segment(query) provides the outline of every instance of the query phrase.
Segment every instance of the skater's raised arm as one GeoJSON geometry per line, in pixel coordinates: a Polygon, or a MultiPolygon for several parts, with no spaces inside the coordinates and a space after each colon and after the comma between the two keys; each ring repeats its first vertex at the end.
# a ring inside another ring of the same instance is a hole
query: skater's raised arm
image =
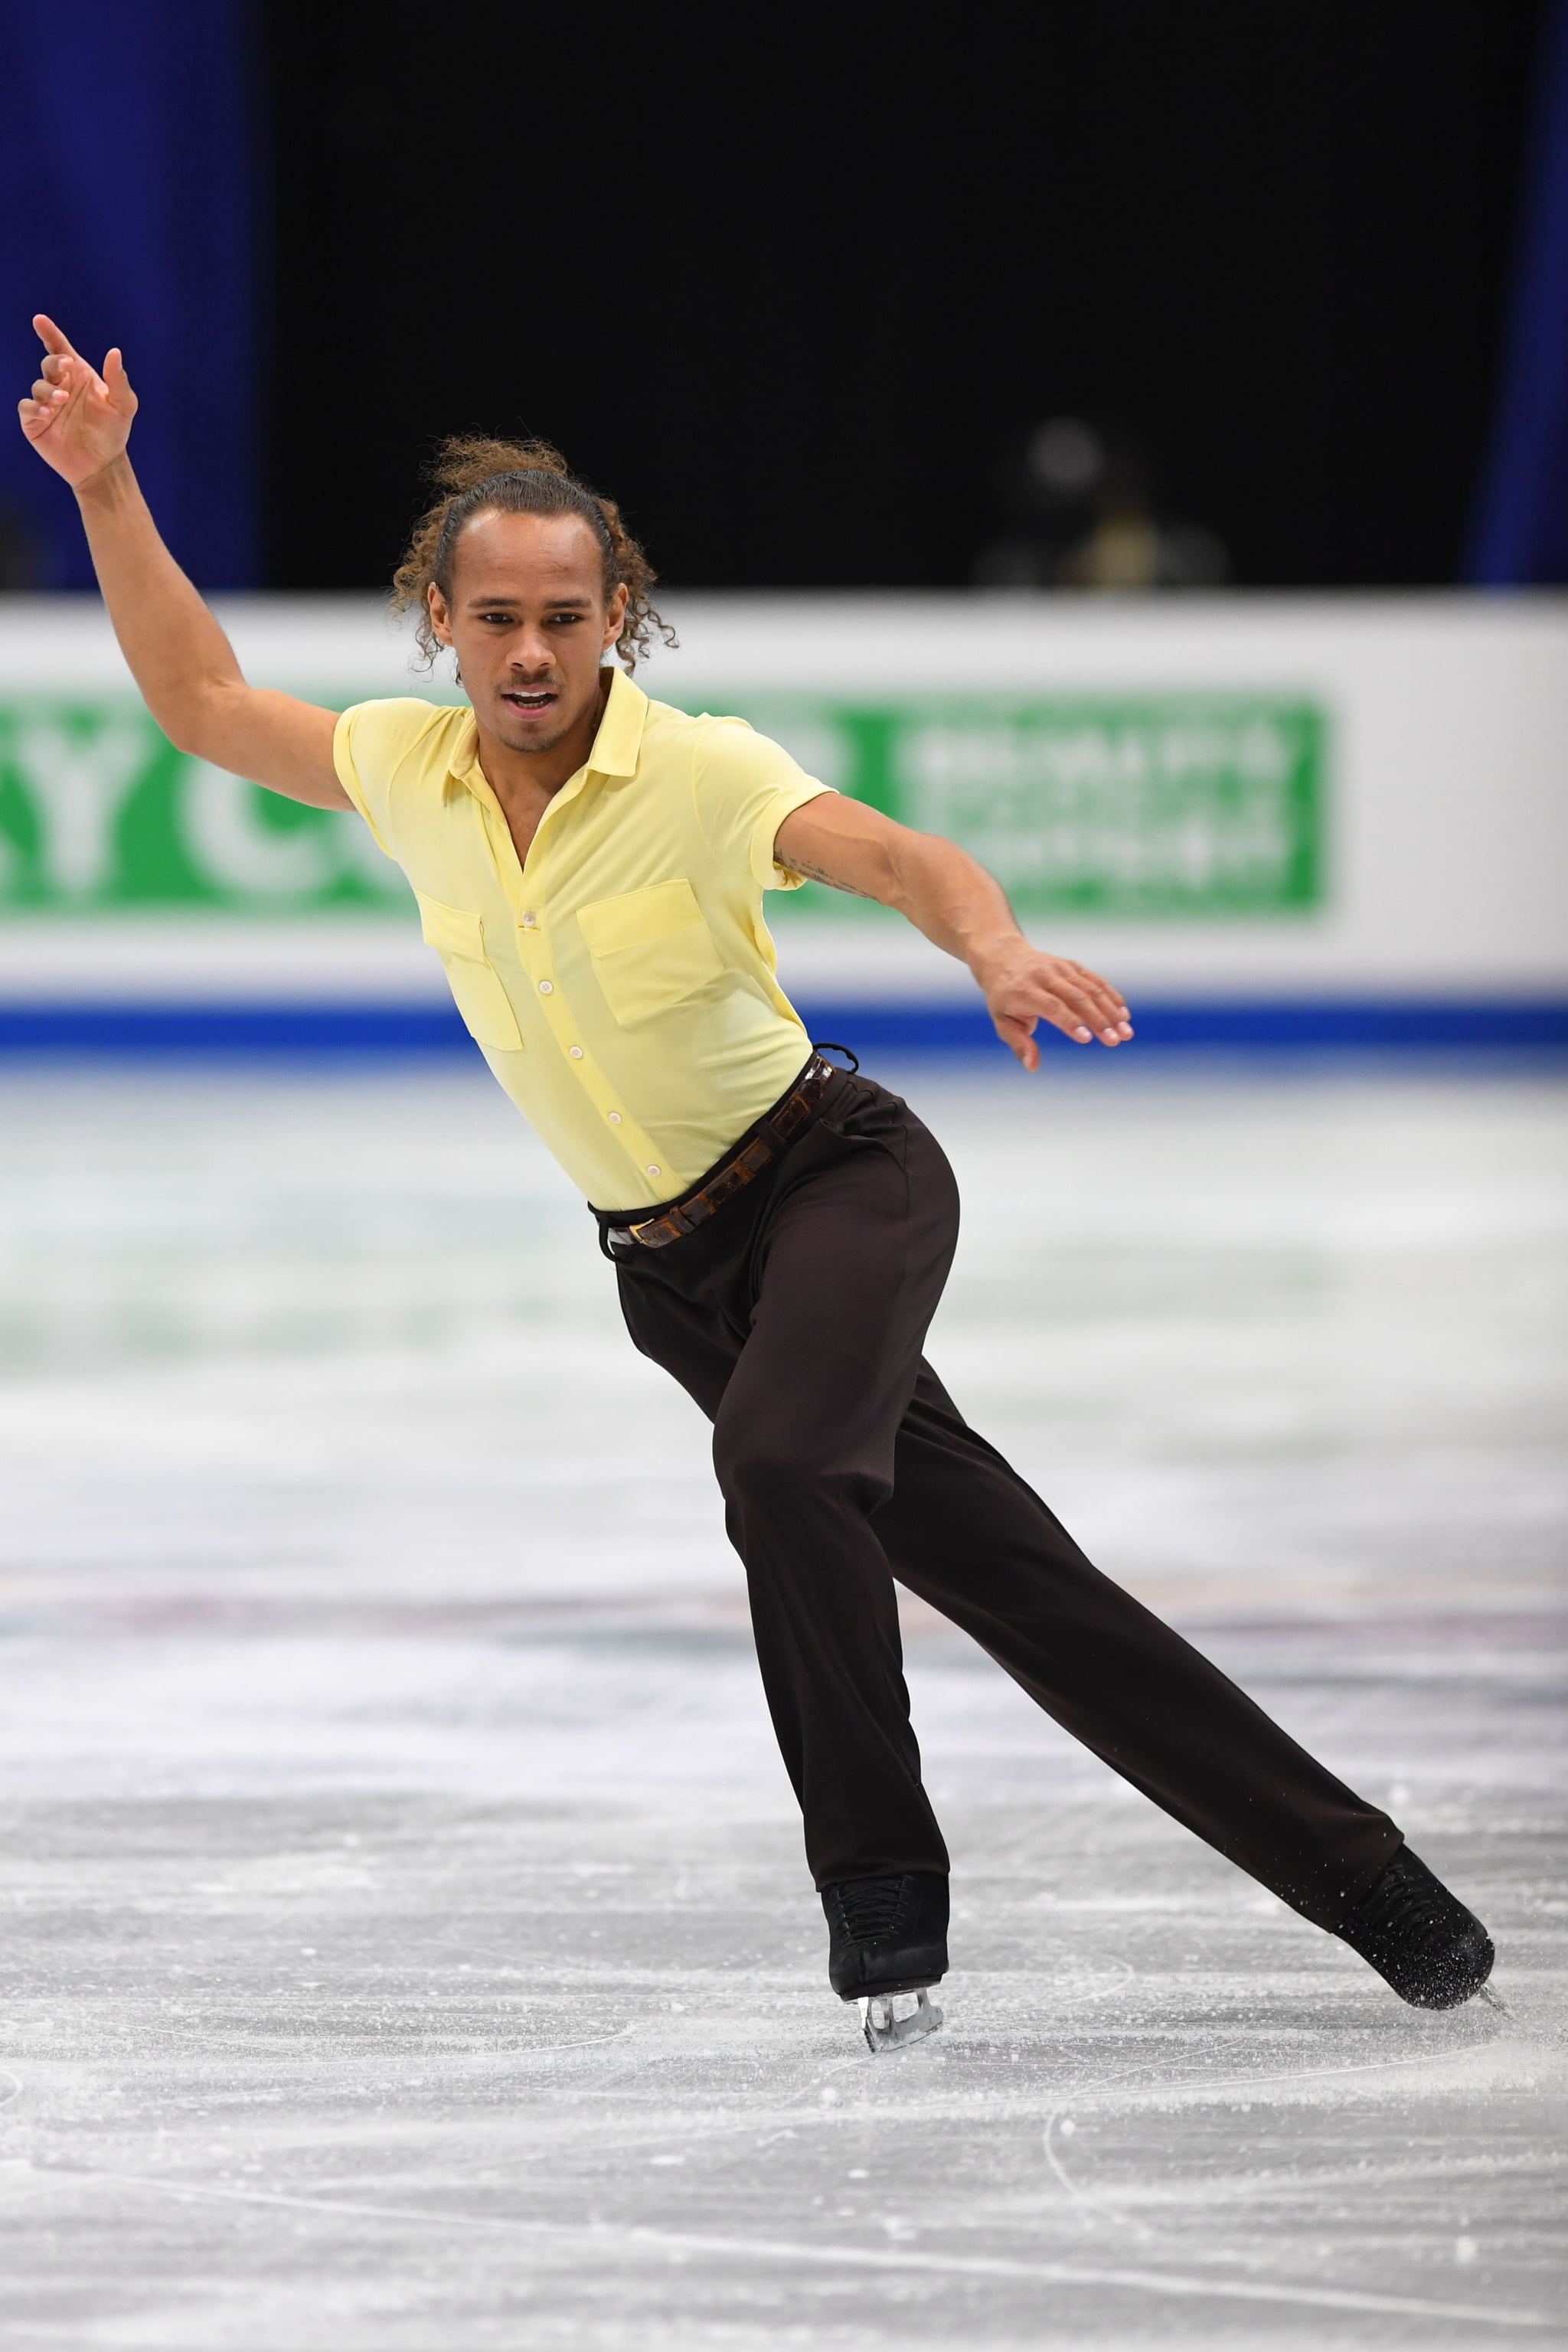
{"type": "Polygon", "coordinates": [[[897,908],[933,942],[966,963],[983,992],[998,1034],[1027,1070],[1037,1068],[1040,1053],[1033,1033],[1042,1018],[1081,1045],[1097,1038],[1110,1047],[1132,1036],[1126,1003],[1112,985],[1081,963],[1036,949],[1023,934],[1001,887],[985,869],[957,845],[940,836],[915,831],[854,799],[828,792],[789,814],[779,827],[773,852],[779,865],[793,872],[897,908]]]}
{"type": "Polygon", "coordinates": [[[124,656],[155,721],[176,747],[295,799],[328,808],[350,810],[353,804],[337,779],[331,756],[336,713],[289,696],[248,686],[221,626],[164,546],[130,466],[125,448],[137,405],[119,349],[108,352],[101,375],[79,354],[51,320],[41,315],[33,321],[46,348],[39,377],[19,406],[21,428],[38,453],[76,492],[100,588],[124,656]]]}

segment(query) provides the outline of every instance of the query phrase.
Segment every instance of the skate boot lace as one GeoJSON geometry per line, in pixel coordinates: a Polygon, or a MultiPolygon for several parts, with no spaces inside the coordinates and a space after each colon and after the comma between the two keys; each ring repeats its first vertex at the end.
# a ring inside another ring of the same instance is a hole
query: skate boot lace
{"type": "Polygon", "coordinates": [[[1440,1944],[1446,1948],[1453,1940],[1459,1906],[1447,1889],[1397,1856],[1359,1906],[1347,1929],[1356,1942],[1394,1943],[1409,1953],[1440,1944]]]}
{"type": "Polygon", "coordinates": [[[897,1923],[906,1885],[903,1876],[844,1883],[833,1890],[840,1906],[847,1933],[857,1942],[891,1934],[897,1923]]]}

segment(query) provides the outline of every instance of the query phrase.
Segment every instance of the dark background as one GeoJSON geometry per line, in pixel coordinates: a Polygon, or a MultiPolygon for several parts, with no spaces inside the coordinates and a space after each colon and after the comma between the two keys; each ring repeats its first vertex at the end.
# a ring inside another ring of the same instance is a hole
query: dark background
{"type": "Polygon", "coordinates": [[[1130,431],[1145,448],[1161,511],[1218,535],[1238,585],[1371,586],[1451,583],[1461,574],[1496,389],[1542,11],[1528,0],[1321,0],[1310,8],[1162,0],[978,8],[930,18],[891,9],[682,7],[646,16],[272,0],[260,10],[263,165],[270,180],[262,436],[265,584],[310,590],[384,582],[421,499],[420,467],[439,434],[466,427],[542,432],[625,508],[667,581],[686,586],[961,584],[1003,524],[997,466],[1028,426],[1064,411],[1130,431]]]}

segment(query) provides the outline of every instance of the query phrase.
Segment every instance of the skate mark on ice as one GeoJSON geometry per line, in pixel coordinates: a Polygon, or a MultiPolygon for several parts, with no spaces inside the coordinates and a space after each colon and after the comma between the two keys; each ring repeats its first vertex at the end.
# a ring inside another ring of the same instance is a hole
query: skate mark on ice
{"type": "MultiPolygon", "coordinates": [[[[1047,2119],[1042,2135],[1045,2158],[1056,2179],[1082,2217],[1091,2221],[1100,2218],[1128,2231],[1141,2242],[1180,2240],[1185,2228],[1148,2222],[1130,2213],[1114,2195],[1084,2188],[1071,2178],[1057,2142],[1063,2133],[1071,2137],[1073,2112],[1098,2105],[1135,2108],[1148,2100],[1163,2105],[1185,2094],[1195,2094],[1187,2104],[1200,2106],[1215,2096],[1240,2093],[1246,2095],[1307,2083],[1398,2071],[1429,2063],[1435,2058],[1451,2053],[1438,2047],[1404,2055],[1360,2061],[1330,2067],[1278,2069],[1268,2073],[1215,2077],[1187,2076],[1163,2082],[1149,2074],[1136,2089],[1128,2089],[1140,2071],[1132,2067],[1102,2077],[1061,2099],[1047,2119]]],[[[1458,2046],[1460,2055],[1505,2038],[1500,2029],[1481,2027],[1458,2046]]],[[[1233,2183],[1226,2194],[1235,2195],[1233,2183]]]]}
{"type": "Polygon", "coordinates": [[[1055,1973],[1040,1970],[994,1972],[972,1980],[954,1971],[942,1983],[947,2002],[943,2051],[951,2062],[1001,2047],[1015,2051],[1028,2038],[1029,2022],[1009,1989],[1016,1981],[1026,1987],[1053,2021],[1065,2011],[1079,2011],[1102,2001],[1123,1990],[1137,1974],[1133,1965],[1118,1956],[1096,1955],[1055,1973]],[[998,2014],[1005,2022],[994,2025],[991,2021],[998,2014]]]}
{"type": "Polygon", "coordinates": [[[1092,2223],[1100,2218],[1128,2231],[1142,2242],[1173,2235],[1128,2213],[1114,2198],[1079,2187],[1070,2177],[1052,2141],[1064,2126],[1070,2137],[1072,2129],[1071,2109],[1092,2104],[1100,2095],[1136,2075],[1137,2068],[1130,2068],[1113,2075],[1104,2076],[1079,2094],[1065,2096],[1048,2116],[1043,2129],[1043,2146],[1047,2162],[1058,2182],[1080,2216],[1092,2223]]]}
{"type": "MultiPolygon", "coordinates": [[[[1065,2008],[1078,2009],[1107,2000],[1134,1980],[1138,1973],[1133,1964],[1119,1955],[1093,1953],[1058,1967],[985,1971],[973,1979],[984,2007],[988,1999],[1003,1999],[1015,1983],[1026,1986],[1053,2016],[1065,2008]]],[[[967,1982],[961,1969],[951,1972],[943,1986],[948,1997],[952,1999],[955,1979],[962,1994],[967,1982]]],[[[977,2038],[973,2033],[954,2038],[956,2042],[977,2038]]]]}
{"type": "Polygon", "coordinates": [[[59,2185],[93,2183],[144,2190],[156,2196],[374,2221],[440,2231],[503,2231],[512,2238],[547,2239],[558,2245],[581,2244],[585,2258],[602,2259],[612,2247],[679,2260],[697,2254],[749,2262],[1037,2284],[1102,2286],[1183,2298],[1281,2305],[1528,2329],[1556,2327],[1553,2315],[1357,2291],[1220,2280],[1185,2273],[1005,2257],[952,2255],[666,2231],[647,2227],[597,2224],[555,2225],[506,2214],[483,2215],[161,2179],[83,2167],[40,2167],[40,2182],[51,2176],[59,2185]]]}
{"type": "Polygon", "coordinates": [[[20,2096],[23,2085],[21,2080],[5,2070],[0,2070],[0,2108],[4,2108],[20,2096]]]}

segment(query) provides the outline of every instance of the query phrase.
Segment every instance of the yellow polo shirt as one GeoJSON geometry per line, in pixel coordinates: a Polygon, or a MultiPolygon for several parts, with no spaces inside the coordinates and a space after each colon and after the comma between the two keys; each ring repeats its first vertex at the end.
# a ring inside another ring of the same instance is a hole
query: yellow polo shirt
{"type": "Polygon", "coordinates": [[[425,940],[440,953],[458,1008],[497,1078],[575,1182],[597,1207],[635,1209],[661,1202],[685,1191],[782,1095],[808,1057],[810,1039],[777,982],[775,950],[761,910],[763,888],[799,884],[773,862],[774,835],[785,815],[828,788],[805,775],[784,751],[736,719],[689,716],[650,699],[616,669],[589,760],[552,798],[521,866],[503,813],[481,769],[472,710],[405,698],[365,702],[342,712],[333,738],[336,773],[383,850],[405,869],[418,898],[425,940]]]}

